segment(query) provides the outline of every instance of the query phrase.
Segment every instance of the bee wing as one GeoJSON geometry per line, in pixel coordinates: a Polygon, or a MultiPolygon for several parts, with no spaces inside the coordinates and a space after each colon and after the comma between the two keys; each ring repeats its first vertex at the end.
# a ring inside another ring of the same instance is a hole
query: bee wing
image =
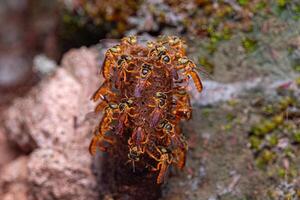
{"type": "Polygon", "coordinates": [[[100,115],[94,111],[92,111],[88,112],[86,115],[85,113],[84,121],[90,121],[98,119],[100,115]]]}
{"type": "Polygon", "coordinates": [[[200,77],[201,78],[210,80],[214,80],[214,78],[212,74],[211,74],[205,69],[204,68],[199,62],[199,58],[198,60],[195,56],[192,56],[191,59],[196,65],[195,71],[196,70],[200,77]]]}
{"type": "Polygon", "coordinates": [[[198,67],[197,66],[196,70],[201,78],[205,79],[214,80],[214,79],[213,75],[210,74],[204,69],[200,67],[202,66],[198,67]]]}

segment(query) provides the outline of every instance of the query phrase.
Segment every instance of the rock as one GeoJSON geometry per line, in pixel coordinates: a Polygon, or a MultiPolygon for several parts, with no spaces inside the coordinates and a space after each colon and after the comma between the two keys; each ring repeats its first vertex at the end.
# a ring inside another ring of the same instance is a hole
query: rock
{"type": "Polygon", "coordinates": [[[33,60],[33,70],[38,73],[42,75],[46,75],[51,74],[54,72],[55,72],[56,68],[58,67],[56,63],[45,55],[43,54],[39,54],[41,55],[36,55],[33,60]]]}
{"type": "Polygon", "coordinates": [[[25,184],[21,184],[15,183],[17,184],[13,184],[9,189],[9,191],[2,196],[3,200],[25,200],[29,199],[27,197],[27,188],[25,184]]]}
{"type": "Polygon", "coordinates": [[[3,200],[16,200],[14,199],[23,200],[28,200],[27,196],[28,188],[27,182],[28,172],[27,168],[28,158],[27,156],[22,156],[5,166],[1,171],[0,174],[1,179],[0,180],[0,197],[1,195],[3,200]]]}
{"type": "Polygon", "coordinates": [[[82,200],[87,199],[98,199],[98,191],[96,179],[91,171],[92,157],[89,155],[88,148],[94,125],[89,121],[85,119],[86,114],[93,109],[94,105],[90,100],[92,93],[98,86],[96,53],[86,48],[80,48],[82,49],[69,51],[63,59],[63,68],[59,68],[31,90],[25,97],[17,99],[11,105],[4,113],[4,124],[7,135],[10,141],[18,145],[25,153],[30,153],[28,163],[25,170],[19,170],[29,172],[25,179],[27,184],[24,190],[20,185],[20,191],[26,191],[24,198],[20,196],[15,196],[13,190],[18,188],[18,185],[11,186],[11,192],[5,194],[5,199],[24,199],[25,197],[29,199],[40,200],[57,199],[61,200],[68,199],[82,200]]]}
{"type": "Polygon", "coordinates": [[[5,134],[4,129],[0,127],[0,168],[14,159],[18,156],[18,152],[8,143],[7,135],[5,134]]]}
{"type": "Polygon", "coordinates": [[[96,50],[85,48],[87,47],[83,47],[79,49],[73,49],[66,53],[62,60],[62,67],[63,67],[75,77],[83,86],[87,86],[87,92],[90,93],[94,92],[95,89],[96,91],[97,86],[97,82],[99,82],[99,76],[100,68],[98,63],[97,56],[98,56],[96,50]]]}
{"type": "Polygon", "coordinates": [[[28,167],[29,171],[29,178],[30,190],[29,195],[31,199],[40,200],[56,199],[63,200],[67,200],[71,199],[76,200],[97,199],[96,181],[90,169],[91,161],[90,157],[87,153],[87,151],[81,151],[81,152],[70,150],[66,152],[59,151],[52,149],[38,149],[31,154],[28,167]],[[73,160],[80,157],[83,159],[73,160]]]}
{"type": "Polygon", "coordinates": [[[25,182],[28,174],[27,165],[28,161],[28,157],[26,156],[21,156],[4,167],[2,168],[0,173],[1,175],[1,184],[7,184],[15,182],[25,182]]]}
{"type": "Polygon", "coordinates": [[[62,67],[64,68],[74,76],[79,83],[81,83],[83,90],[81,94],[82,96],[81,101],[82,99],[81,105],[86,105],[85,109],[81,109],[78,121],[81,122],[86,118],[84,117],[94,109],[95,105],[90,99],[93,94],[99,86],[102,84],[103,80],[99,73],[100,73],[98,55],[95,49],[83,47],[79,49],[73,49],[66,53],[62,60],[62,67]]]}
{"type": "Polygon", "coordinates": [[[70,74],[63,69],[58,69],[54,75],[44,80],[36,87],[24,98],[17,99],[7,111],[5,119],[5,125],[9,139],[15,143],[25,152],[29,152],[38,147],[48,147],[52,148],[55,146],[63,148],[67,144],[73,141],[74,122],[81,108],[80,103],[81,86],[70,74]]]}
{"type": "Polygon", "coordinates": [[[250,81],[241,82],[229,83],[221,83],[213,81],[208,81],[210,80],[203,81],[204,90],[201,93],[197,92],[196,88],[195,87],[191,87],[190,86],[189,91],[192,97],[191,99],[193,105],[202,106],[215,105],[221,102],[227,101],[231,99],[235,98],[239,96],[247,91],[258,87],[262,80],[258,78],[250,81]]]}

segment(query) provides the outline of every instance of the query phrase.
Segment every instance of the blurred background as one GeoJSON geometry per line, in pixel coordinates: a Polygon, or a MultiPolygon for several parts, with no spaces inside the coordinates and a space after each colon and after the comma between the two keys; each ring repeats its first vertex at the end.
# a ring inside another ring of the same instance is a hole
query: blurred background
{"type": "Polygon", "coordinates": [[[299,163],[300,133],[300,2],[295,0],[110,0],[0,0],[0,199],[98,199],[101,195],[100,188],[91,169],[92,162],[87,150],[93,124],[86,117],[94,106],[88,99],[101,81],[98,76],[105,49],[122,37],[128,35],[138,35],[143,38],[155,38],[160,35],[177,35],[186,40],[188,56],[192,58],[200,68],[200,75],[204,81],[204,91],[197,95],[192,87],[194,115],[191,121],[182,125],[189,140],[190,149],[186,169],[183,173],[171,172],[171,177],[164,189],[162,199],[235,199],[239,200],[254,199],[300,199],[299,163]]]}

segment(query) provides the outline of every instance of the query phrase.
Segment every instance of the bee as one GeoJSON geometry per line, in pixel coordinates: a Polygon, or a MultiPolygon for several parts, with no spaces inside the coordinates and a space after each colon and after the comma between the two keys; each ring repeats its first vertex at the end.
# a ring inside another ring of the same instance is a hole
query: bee
{"type": "Polygon", "coordinates": [[[156,127],[158,123],[165,115],[167,104],[167,95],[165,93],[161,92],[157,92],[154,97],[155,105],[148,105],[148,107],[154,107],[154,108],[150,115],[151,120],[150,123],[150,127],[152,128],[156,127]]]}
{"type": "Polygon", "coordinates": [[[129,37],[125,37],[121,39],[121,44],[129,45],[133,45],[137,44],[137,37],[135,36],[127,36],[129,37]]]}
{"type": "MultiPolygon", "coordinates": [[[[202,84],[196,70],[196,65],[186,57],[184,46],[184,42],[177,37],[165,36],[155,41],[147,42],[147,46],[138,43],[141,41],[135,36],[129,36],[122,39],[119,45],[116,45],[107,50],[102,68],[102,74],[105,80],[93,95],[91,99],[99,104],[95,107],[95,113],[103,112],[103,117],[94,132],[94,136],[90,144],[89,151],[93,156],[97,150],[106,151],[113,150],[123,163],[121,165],[130,164],[128,168],[134,172],[151,173],[155,176],[157,184],[160,184],[164,182],[169,167],[172,163],[182,170],[185,164],[185,159],[188,146],[186,140],[181,132],[179,124],[181,120],[191,118],[192,110],[189,96],[185,90],[192,79],[198,91],[202,91],[202,84]],[[109,149],[111,145],[115,145],[113,149],[109,149]]],[[[116,166],[116,170],[120,170],[123,166],[116,166]]]]}
{"type": "Polygon", "coordinates": [[[166,54],[167,48],[163,45],[154,45],[150,50],[148,54],[148,57],[155,57],[159,59],[164,55],[166,54]]]}
{"type": "Polygon", "coordinates": [[[104,135],[104,133],[110,129],[110,125],[113,119],[117,119],[113,116],[118,112],[117,108],[118,110],[118,105],[114,103],[109,103],[107,107],[105,108],[105,112],[103,117],[100,123],[99,129],[99,133],[102,135],[104,135]]]}
{"type": "Polygon", "coordinates": [[[172,153],[176,156],[172,156],[177,158],[176,160],[177,166],[179,169],[183,169],[185,165],[186,159],[186,151],[177,148],[177,149],[172,150],[172,153]]]}
{"type": "Polygon", "coordinates": [[[92,96],[91,98],[94,102],[100,99],[100,98],[102,99],[105,97],[103,96],[107,96],[114,97],[115,95],[115,93],[111,91],[111,87],[112,85],[110,81],[106,80],[104,82],[96,91],[92,96]]]}
{"type": "Polygon", "coordinates": [[[184,139],[180,133],[180,130],[178,125],[175,125],[171,123],[167,120],[163,120],[163,122],[159,125],[162,127],[163,135],[159,137],[161,139],[167,137],[168,143],[175,148],[179,147],[179,148],[183,150],[187,149],[187,144],[186,144],[184,139]]]}
{"type": "Polygon", "coordinates": [[[199,76],[198,75],[198,74],[193,70],[197,68],[196,67],[195,63],[193,62],[189,59],[185,57],[183,57],[178,59],[179,67],[178,65],[177,70],[184,69],[184,70],[183,74],[188,77],[190,77],[193,79],[196,89],[197,87],[198,92],[201,92],[203,90],[203,86],[199,76]]]}
{"type": "Polygon", "coordinates": [[[155,42],[151,41],[147,41],[147,46],[150,50],[151,49],[155,47],[155,42]]]}
{"type": "Polygon", "coordinates": [[[126,164],[131,163],[132,163],[133,171],[134,173],[135,171],[135,163],[140,161],[140,155],[141,153],[139,152],[137,147],[135,146],[131,148],[129,148],[128,158],[128,162],[127,160],[126,164]]]}
{"type": "Polygon", "coordinates": [[[104,141],[105,141],[111,144],[113,143],[113,140],[106,136],[105,135],[106,132],[111,129],[110,125],[112,121],[114,118],[115,111],[117,110],[118,106],[117,104],[111,103],[105,108],[105,113],[99,125],[97,133],[95,130],[94,135],[94,136],[90,144],[89,149],[90,153],[93,155],[95,155],[97,147],[99,147],[101,151],[106,151],[106,148],[102,147],[104,146],[100,144],[104,141]]]}
{"type": "Polygon", "coordinates": [[[99,103],[97,105],[94,110],[94,114],[95,112],[96,114],[103,111],[104,110],[108,107],[110,107],[114,104],[117,104],[113,102],[117,101],[116,100],[115,95],[112,97],[111,97],[108,95],[100,95],[100,97],[102,101],[99,103]],[[110,101],[109,102],[108,97],[110,97],[110,101]]]}
{"type": "Polygon", "coordinates": [[[111,76],[111,70],[114,66],[116,61],[115,61],[117,57],[121,54],[122,50],[120,45],[116,45],[108,49],[105,55],[104,61],[102,67],[102,73],[103,77],[107,80],[110,80],[111,76]]]}
{"type": "Polygon", "coordinates": [[[188,94],[185,89],[177,89],[175,95],[177,98],[175,102],[175,107],[172,112],[172,114],[176,117],[180,119],[180,118],[184,118],[184,119],[188,120],[191,118],[192,114],[192,109],[190,99],[188,94]]]}
{"type": "Polygon", "coordinates": [[[159,152],[160,156],[159,158],[154,155],[154,154],[149,151],[147,151],[147,154],[152,158],[158,162],[157,166],[151,170],[154,171],[159,171],[159,173],[157,179],[157,184],[160,184],[164,182],[165,176],[166,173],[170,164],[172,164],[173,160],[172,154],[168,152],[166,148],[162,147],[161,146],[161,151],[157,146],[156,149],[159,152]]]}
{"type": "Polygon", "coordinates": [[[125,99],[124,98],[118,106],[118,112],[119,114],[118,119],[118,123],[116,127],[115,131],[117,135],[123,135],[124,129],[127,125],[128,127],[128,116],[132,117],[136,117],[138,115],[134,114],[131,114],[131,112],[134,108],[133,106],[132,108],[133,102],[133,100],[128,98],[125,99]]]}
{"type": "Polygon", "coordinates": [[[95,155],[97,151],[97,147],[98,148],[103,152],[107,152],[107,148],[104,144],[104,142],[106,142],[110,144],[114,144],[114,140],[106,136],[99,134],[98,134],[95,132],[93,137],[89,146],[89,151],[91,155],[95,155]]]}
{"type": "Polygon", "coordinates": [[[144,63],[141,68],[139,74],[140,75],[135,77],[138,78],[138,82],[135,88],[134,93],[135,97],[140,97],[143,95],[141,94],[143,89],[151,85],[150,81],[148,81],[148,79],[152,73],[152,71],[153,67],[151,65],[144,63]]]}
{"type": "Polygon", "coordinates": [[[145,152],[145,147],[142,146],[147,143],[148,139],[148,135],[146,135],[144,128],[141,126],[139,126],[134,129],[130,139],[129,138],[128,143],[130,146],[135,145],[137,149],[138,152],[143,153],[145,152]]]}
{"type": "Polygon", "coordinates": [[[115,76],[117,80],[116,81],[116,87],[119,88],[120,88],[121,82],[122,80],[125,84],[127,81],[127,72],[133,72],[132,70],[128,70],[128,66],[132,63],[133,58],[131,56],[127,55],[121,55],[120,59],[117,62],[117,66],[116,70],[117,72],[116,76],[115,76]]]}
{"type": "Polygon", "coordinates": [[[169,36],[168,38],[168,42],[171,47],[178,51],[178,55],[182,56],[187,54],[186,53],[184,46],[184,43],[179,37],[175,36],[169,36]]]}

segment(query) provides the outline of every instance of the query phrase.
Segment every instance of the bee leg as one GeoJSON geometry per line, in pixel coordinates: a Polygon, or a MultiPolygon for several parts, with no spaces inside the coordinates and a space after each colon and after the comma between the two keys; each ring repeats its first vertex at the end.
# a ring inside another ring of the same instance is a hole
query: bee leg
{"type": "Polygon", "coordinates": [[[100,135],[95,135],[92,140],[90,144],[89,149],[90,154],[94,156],[96,154],[97,150],[98,147],[101,151],[105,152],[107,151],[107,147],[103,146],[102,142],[101,144],[102,138],[102,136],[100,135]]]}

